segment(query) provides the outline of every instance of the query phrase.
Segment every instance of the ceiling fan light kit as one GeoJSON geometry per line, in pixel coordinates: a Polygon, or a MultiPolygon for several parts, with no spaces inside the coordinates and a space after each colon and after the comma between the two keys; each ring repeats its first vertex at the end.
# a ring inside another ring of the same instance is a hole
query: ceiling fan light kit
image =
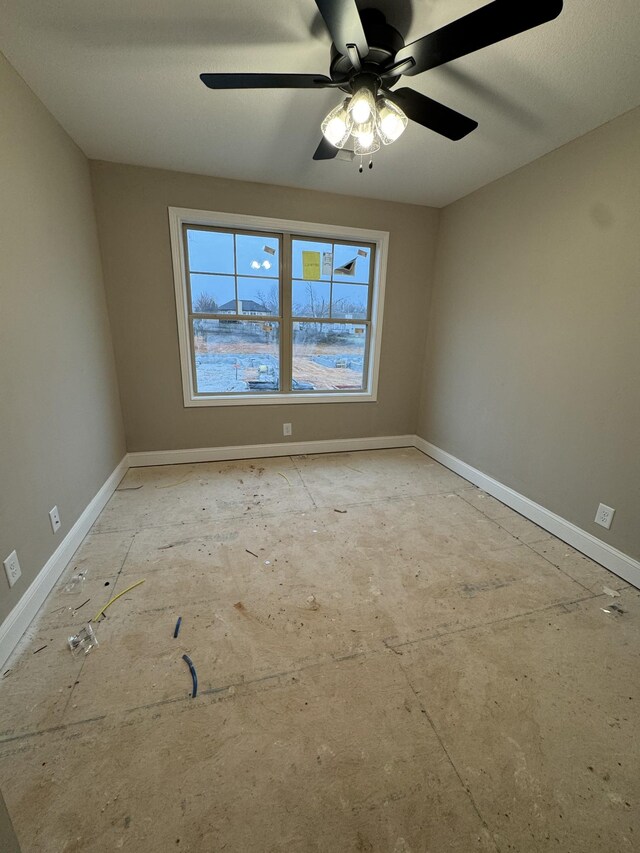
{"type": "Polygon", "coordinates": [[[392,89],[403,75],[414,76],[550,21],[560,15],[564,0],[496,0],[406,45],[403,37],[377,9],[358,10],[355,0],[315,0],[332,39],[329,76],[306,74],[200,74],[201,80],[211,89],[277,88],[340,89],[348,96],[330,112],[321,123],[323,138],[313,156],[314,160],[334,159],[342,149],[351,150],[361,158],[359,169],[362,173],[362,156],[372,156],[383,145],[390,145],[401,136],[410,120],[451,140],[461,140],[479,126],[476,121],[410,88],[392,89]]]}
{"type": "MultiPolygon", "coordinates": [[[[337,149],[347,147],[359,156],[370,156],[379,150],[382,144],[388,145],[397,140],[407,127],[408,120],[402,109],[387,98],[378,94],[379,82],[374,75],[364,73],[353,79],[354,93],[329,112],[321,124],[321,130],[326,140],[337,149]]],[[[362,172],[362,161],[359,170],[362,172]]]]}

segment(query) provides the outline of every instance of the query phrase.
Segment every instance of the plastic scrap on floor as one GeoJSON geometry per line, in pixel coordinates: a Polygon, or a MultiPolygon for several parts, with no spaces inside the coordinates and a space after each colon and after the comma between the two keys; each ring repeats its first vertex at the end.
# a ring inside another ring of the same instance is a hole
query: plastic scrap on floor
{"type": "Polygon", "coordinates": [[[64,587],[64,592],[69,593],[74,593],[78,591],[82,586],[86,578],[86,571],[82,571],[72,576],[64,587]]]}
{"type": "Polygon", "coordinates": [[[174,631],[173,637],[177,639],[180,630],[182,619],[181,615],[177,620],[174,631]]]}
{"type": "Polygon", "coordinates": [[[46,644],[41,647],[37,649],[32,653],[35,654],[36,654],[41,651],[48,647],[48,644],[46,644]]]}
{"type": "Polygon", "coordinates": [[[612,597],[620,597],[620,593],[617,591],[608,587],[603,587],[603,592],[608,595],[612,597]]]}
{"type": "Polygon", "coordinates": [[[145,579],[142,579],[133,584],[115,596],[102,608],[96,614],[91,621],[96,622],[104,613],[106,609],[112,605],[115,601],[128,592],[133,589],[145,582],[145,579]]]}
{"type": "Polygon", "coordinates": [[[73,635],[68,638],[68,643],[71,650],[74,654],[78,654],[81,650],[85,655],[89,653],[94,646],[98,646],[98,642],[92,626],[89,623],[79,630],[77,634],[73,635]]]}
{"type": "Polygon", "coordinates": [[[189,667],[192,678],[193,686],[192,694],[192,698],[196,698],[198,686],[197,676],[195,668],[190,658],[187,654],[183,654],[182,659],[186,662],[189,667]]]}
{"type": "Polygon", "coordinates": [[[257,558],[258,558],[258,555],[251,551],[252,550],[246,549],[245,550],[246,552],[257,558]]]}
{"type": "Polygon", "coordinates": [[[126,486],[120,487],[115,490],[118,492],[129,491],[138,490],[142,488],[144,484],[138,484],[140,485],[130,486],[126,486]]]}
{"type": "Polygon", "coordinates": [[[347,513],[347,510],[334,508],[334,512],[338,513],[343,514],[347,513]]]}
{"type": "Polygon", "coordinates": [[[601,608],[602,611],[606,613],[615,613],[619,615],[625,614],[626,612],[618,603],[614,603],[605,608],[601,608]]]}
{"type": "Polygon", "coordinates": [[[289,486],[291,486],[291,482],[289,480],[286,476],[286,475],[281,472],[278,472],[279,475],[285,479],[289,486]]]}
{"type": "Polygon", "coordinates": [[[192,479],[192,475],[190,474],[175,482],[160,485],[156,485],[155,489],[163,489],[175,487],[186,483],[192,479]]]}

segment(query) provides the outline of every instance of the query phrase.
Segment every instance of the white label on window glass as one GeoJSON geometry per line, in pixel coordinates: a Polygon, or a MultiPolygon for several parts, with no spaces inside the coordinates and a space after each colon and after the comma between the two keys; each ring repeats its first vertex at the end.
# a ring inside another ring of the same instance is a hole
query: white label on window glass
{"type": "Polygon", "coordinates": [[[322,276],[331,276],[332,268],[332,252],[323,252],[322,269],[322,276]]]}

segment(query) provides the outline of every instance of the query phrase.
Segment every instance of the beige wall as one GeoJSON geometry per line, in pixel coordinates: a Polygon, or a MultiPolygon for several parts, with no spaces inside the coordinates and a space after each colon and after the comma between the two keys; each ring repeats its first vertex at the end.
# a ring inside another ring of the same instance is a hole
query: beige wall
{"type": "Polygon", "coordinates": [[[442,212],[419,428],[421,436],[632,556],[640,556],[640,108],[455,203],[442,212]],[[592,523],[600,500],[618,510],[610,532],[592,523]]]}
{"type": "Polygon", "coordinates": [[[124,454],[124,439],[101,273],[87,161],[84,156],[0,54],[0,314],[2,321],[0,337],[0,561],[17,548],[23,575],[11,591],[0,568],[0,622],[7,615],[124,454]],[[62,527],[54,537],[47,512],[54,504],[61,510],[62,527]]]}
{"type": "MultiPolygon", "coordinates": [[[[438,211],[421,207],[100,162],[91,165],[104,272],[119,376],[128,447],[132,451],[282,442],[282,422],[292,422],[294,441],[414,433],[417,421],[417,393],[422,366],[425,324],[438,211]],[[390,240],[378,402],[237,407],[183,408],[167,210],[171,206],[238,213],[385,230],[390,231],[390,240]]],[[[336,163],[327,168],[349,168],[346,164],[336,163]]]]}

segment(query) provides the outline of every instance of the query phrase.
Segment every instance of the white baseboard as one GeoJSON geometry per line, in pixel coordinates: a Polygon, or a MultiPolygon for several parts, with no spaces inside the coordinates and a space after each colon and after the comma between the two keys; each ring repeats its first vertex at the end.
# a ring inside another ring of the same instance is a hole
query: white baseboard
{"type": "Polygon", "coordinates": [[[64,570],[128,469],[128,461],[126,455],[90,502],[15,606],[0,627],[0,667],[4,664],[29,626],[64,570]]]}
{"type": "Polygon", "coordinates": [[[563,518],[452,455],[416,435],[414,446],[430,457],[474,484],[558,538],[605,567],[634,586],[640,588],[640,562],[634,559],[563,518]]]}
{"type": "Polygon", "coordinates": [[[372,437],[264,444],[218,447],[144,452],[133,452],[128,454],[129,467],[138,467],[246,459],[299,455],[410,447],[415,445],[415,435],[372,437]]]}

